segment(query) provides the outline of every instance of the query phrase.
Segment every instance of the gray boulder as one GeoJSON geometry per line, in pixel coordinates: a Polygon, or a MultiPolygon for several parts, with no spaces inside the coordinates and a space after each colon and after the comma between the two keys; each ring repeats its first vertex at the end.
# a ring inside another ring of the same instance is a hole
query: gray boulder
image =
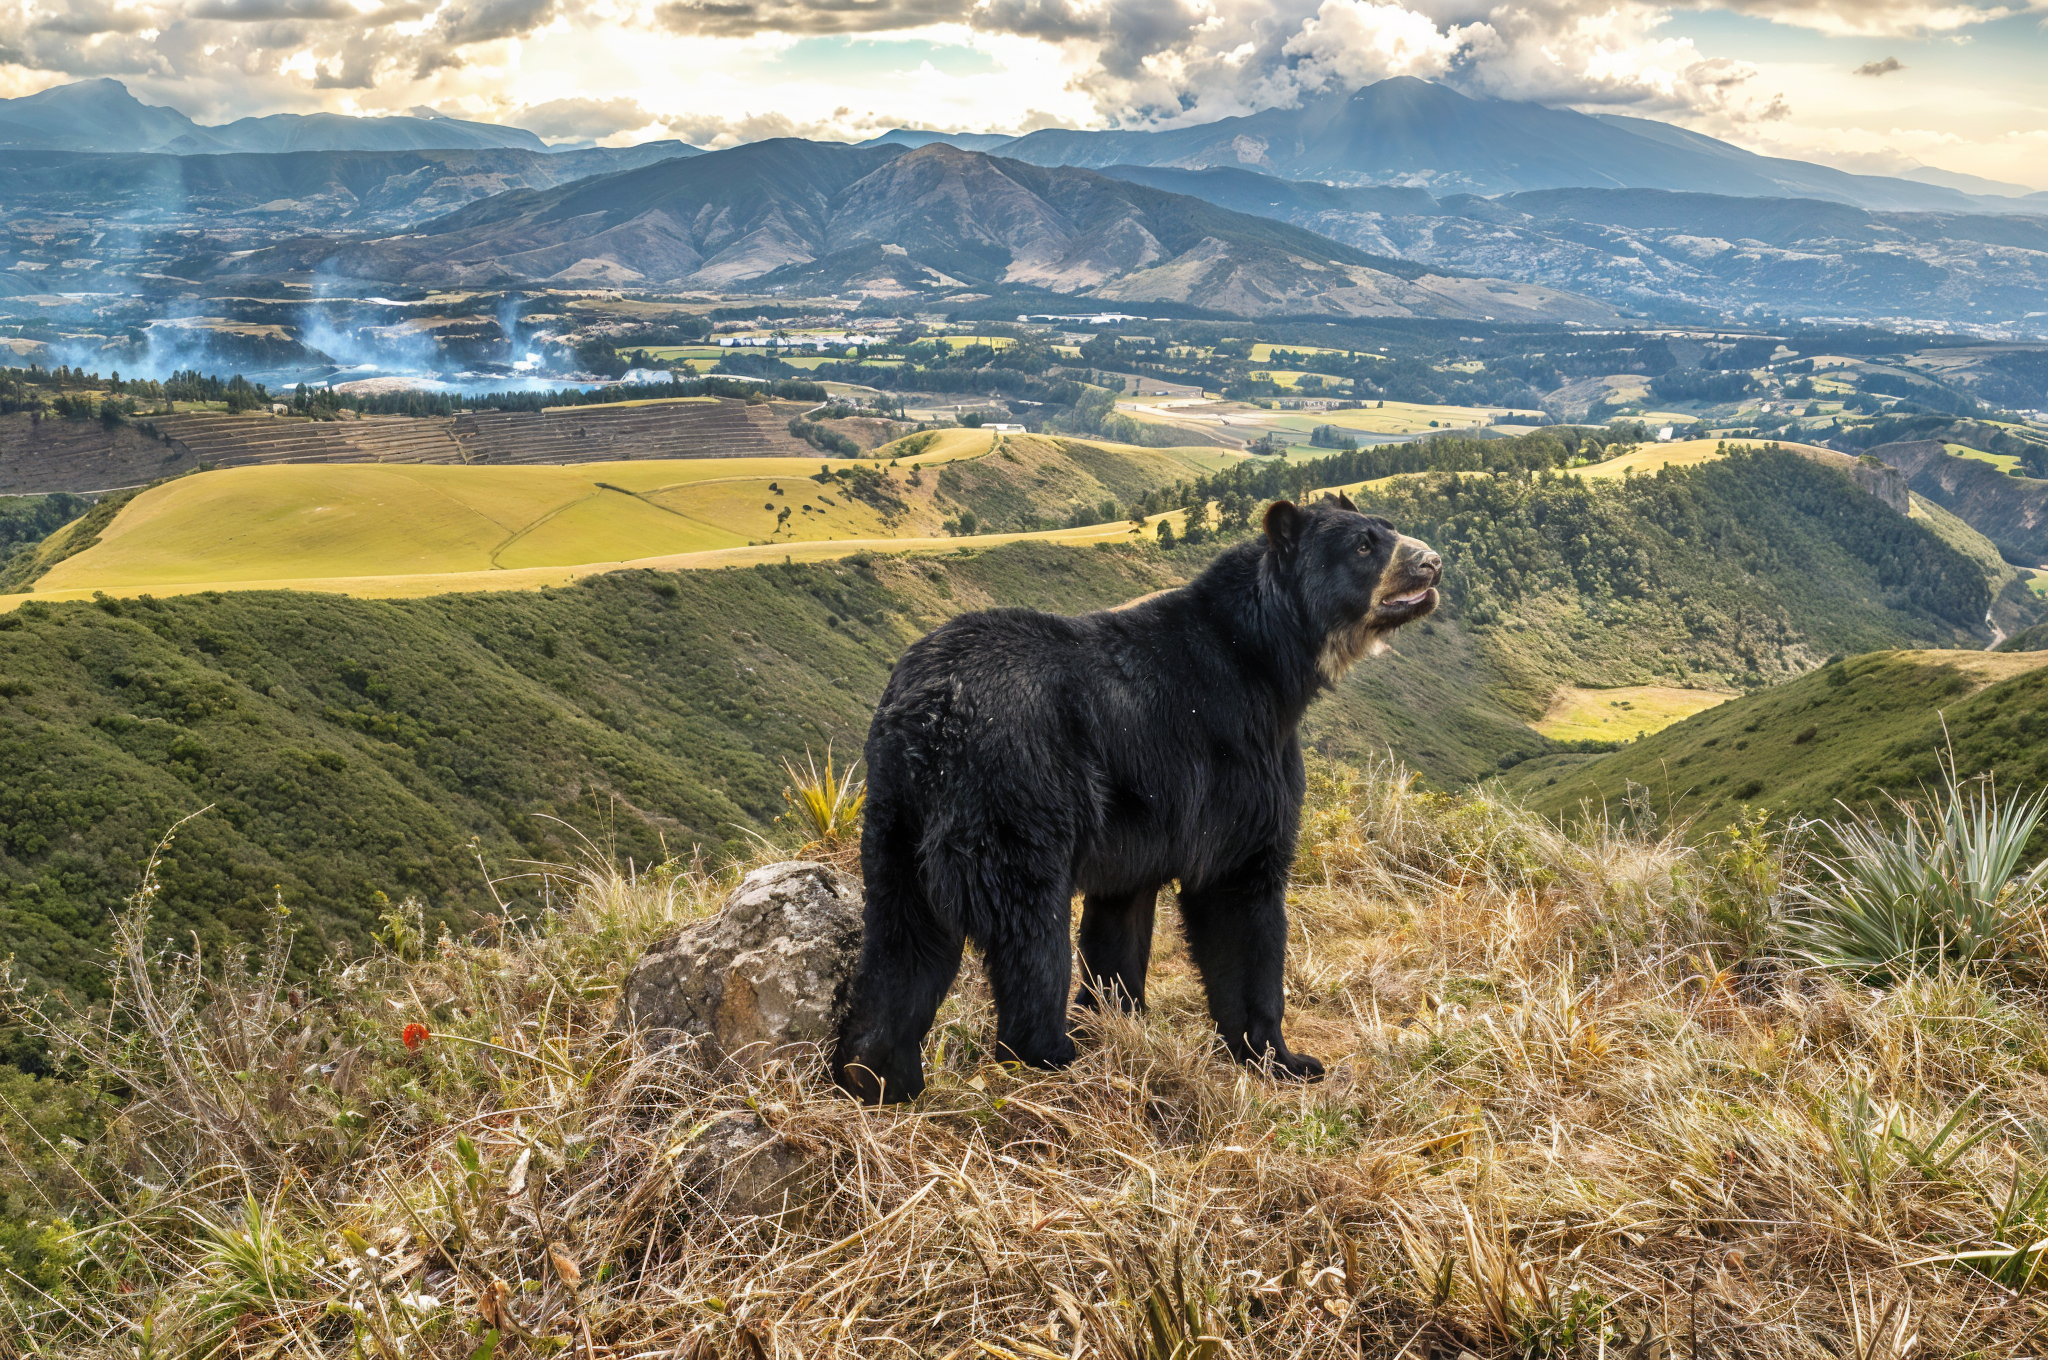
{"type": "Polygon", "coordinates": [[[820,1188],[823,1173],[816,1158],[772,1129],[754,1113],[734,1112],[718,1116],[701,1129],[677,1158],[677,1178],[719,1216],[727,1217],[803,1218],[820,1188]]]}
{"type": "Polygon", "coordinates": [[[716,915],[652,946],[629,973],[622,991],[621,1020],[658,1046],[693,1037],[702,1060],[713,1067],[728,1060],[754,1068],[781,1048],[803,1044],[830,1046],[843,1015],[863,936],[860,892],[824,863],[798,861],[770,865],[748,874],[716,915]]]}

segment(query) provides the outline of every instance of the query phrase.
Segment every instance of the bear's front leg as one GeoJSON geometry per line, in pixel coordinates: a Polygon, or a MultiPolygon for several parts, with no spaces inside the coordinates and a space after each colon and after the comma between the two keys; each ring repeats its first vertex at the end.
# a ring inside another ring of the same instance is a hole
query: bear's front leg
{"type": "Polygon", "coordinates": [[[1288,1049],[1283,1036],[1284,963],[1287,929],[1284,901],[1288,859],[1275,853],[1208,883],[1181,886],[1180,902],[1189,948],[1206,987],[1210,1012],[1229,1051],[1241,1063],[1271,1063],[1275,1069],[1298,1079],[1314,1080],[1325,1073],[1321,1061],[1288,1049]]]}

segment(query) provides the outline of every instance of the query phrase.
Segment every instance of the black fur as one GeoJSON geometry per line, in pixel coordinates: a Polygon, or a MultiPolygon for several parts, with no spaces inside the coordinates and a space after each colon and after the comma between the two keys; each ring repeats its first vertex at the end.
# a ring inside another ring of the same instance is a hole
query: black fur
{"type": "Polygon", "coordinates": [[[1303,510],[1283,500],[1267,510],[1264,538],[1231,548],[1188,586],[1077,618],[1011,608],[956,617],[912,646],[899,661],[874,718],[866,749],[869,792],[863,841],[866,937],[834,1064],[841,1085],[868,1101],[911,1099],[924,1087],[919,1046],[972,938],[984,952],[1004,1055],[1041,1067],[1069,1063],[1070,901],[1083,893],[1081,1004],[1142,1008],[1157,889],[1177,878],[1185,933],[1219,1030],[1232,1055],[1308,1079],[1322,1074],[1320,1062],[1289,1050],[1282,1037],[1285,884],[1293,857],[1305,780],[1296,729],[1310,700],[1387,632],[1432,610],[1441,560],[1340,497],[1303,510]]]}

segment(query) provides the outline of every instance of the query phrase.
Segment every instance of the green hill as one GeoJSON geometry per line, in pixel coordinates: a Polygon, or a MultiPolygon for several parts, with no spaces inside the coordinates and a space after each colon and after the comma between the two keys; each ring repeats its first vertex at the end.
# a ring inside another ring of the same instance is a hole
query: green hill
{"type": "Polygon", "coordinates": [[[1499,702],[1526,721],[1536,721],[1559,689],[1657,685],[1750,690],[1801,675],[1828,656],[1904,645],[1975,646],[1989,639],[1981,622],[1993,595],[1984,569],[1921,521],[1901,515],[1855,485],[1845,472],[1781,450],[1737,448],[1721,459],[1622,479],[1505,472],[1485,476],[1436,474],[1372,483],[1354,498],[1445,552],[1448,618],[1470,634],[1499,702]]]}
{"type": "Polygon", "coordinates": [[[1636,797],[1661,816],[1701,819],[1716,827],[1746,802],[1785,816],[1820,817],[1838,814],[1838,801],[1856,807],[1939,783],[1943,753],[1952,749],[1958,772],[1966,777],[1992,771],[2006,788],[2048,785],[2048,653],[1886,651],[1835,661],[1795,681],[1714,708],[1603,756],[1549,756],[1525,762],[1504,776],[1507,786],[1525,794],[1541,813],[1568,814],[1584,803],[1615,808],[1636,797]]]}
{"type": "MultiPolygon", "coordinates": [[[[1163,550],[1126,541],[1089,548],[1046,543],[728,569],[597,573],[572,587],[384,600],[259,590],[21,605],[0,622],[0,927],[29,971],[83,987],[97,978],[79,941],[96,942],[163,828],[199,807],[165,864],[174,925],[217,943],[249,938],[277,897],[306,922],[305,955],[366,938],[387,898],[415,894],[446,916],[489,906],[477,859],[496,871],[579,854],[584,836],[644,865],[702,844],[715,856],[779,813],[784,757],[861,742],[870,705],[902,647],[952,612],[1002,603],[1081,611],[1184,581],[1210,558],[1213,545],[1163,550]]],[[[1314,708],[1306,739],[1339,755],[1391,747],[1441,786],[1558,749],[1530,727],[1559,687],[1658,683],[1734,689],[1796,674],[1830,650],[1967,641],[1990,595],[1982,569],[1827,466],[1763,450],[1653,476],[1599,480],[1518,473],[1406,476],[1359,489],[1360,500],[1446,552],[1448,605],[1314,708]]],[[[1222,475],[1237,507],[1256,478],[1300,475],[1300,467],[1239,464],[1222,475]]]]}

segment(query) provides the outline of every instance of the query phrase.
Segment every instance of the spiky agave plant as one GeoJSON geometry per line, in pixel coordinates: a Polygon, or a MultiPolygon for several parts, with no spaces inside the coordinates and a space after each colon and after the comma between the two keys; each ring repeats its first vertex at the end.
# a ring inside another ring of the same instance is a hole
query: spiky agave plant
{"type": "Polygon", "coordinates": [[[2039,964],[2038,949],[2030,939],[2048,895],[2048,859],[2024,871],[2021,863],[2027,842],[2048,810],[2048,789],[2025,799],[2000,796],[1988,780],[1966,789],[1950,768],[1937,807],[1893,798],[1895,817],[1855,816],[1830,827],[1842,853],[1812,856],[1816,879],[1793,890],[1804,905],[1791,922],[1796,954],[1813,963],[1853,973],[1868,981],[1944,970],[2039,964]]]}

